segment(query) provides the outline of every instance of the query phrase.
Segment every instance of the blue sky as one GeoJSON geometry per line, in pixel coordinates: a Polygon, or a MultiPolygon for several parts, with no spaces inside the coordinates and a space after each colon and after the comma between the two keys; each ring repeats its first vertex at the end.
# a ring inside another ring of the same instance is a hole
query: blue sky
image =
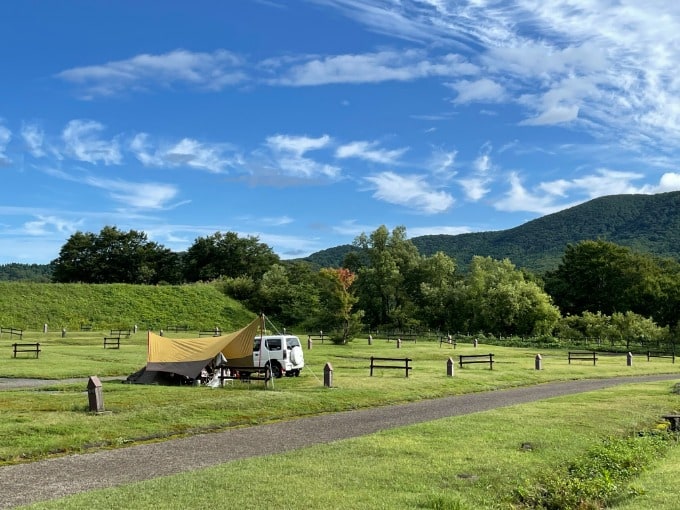
{"type": "Polygon", "coordinates": [[[145,232],[150,240],[178,251],[218,231],[257,236],[285,260],[350,242],[382,225],[406,227],[409,237],[506,229],[602,195],[680,191],[679,153],[680,127],[680,4],[663,0],[323,0],[65,1],[7,0],[0,3],[0,183],[0,263],[49,263],[74,231],[98,233],[105,225],[145,232]]]}

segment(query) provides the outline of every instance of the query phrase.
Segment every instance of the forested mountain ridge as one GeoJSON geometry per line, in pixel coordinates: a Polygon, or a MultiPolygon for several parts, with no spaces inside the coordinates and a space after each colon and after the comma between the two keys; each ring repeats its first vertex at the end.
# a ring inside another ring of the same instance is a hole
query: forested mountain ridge
{"type": "MultiPolygon", "coordinates": [[[[430,256],[440,251],[455,259],[459,266],[466,267],[474,255],[491,257],[499,260],[508,258],[517,266],[539,273],[555,269],[559,263],[567,245],[586,240],[603,240],[631,248],[635,251],[680,260],[680,191],[653,195],[631,194],[600,197],[562,211],[544,216],[508,230],[449,235],[432,235],[415,237],[410,239],[422,255],[430,256]]],[[[318,266],[339,266],[346,254],[354,248],[350,245],[343,245],[315,253],[304,259],[318,266]]]]}

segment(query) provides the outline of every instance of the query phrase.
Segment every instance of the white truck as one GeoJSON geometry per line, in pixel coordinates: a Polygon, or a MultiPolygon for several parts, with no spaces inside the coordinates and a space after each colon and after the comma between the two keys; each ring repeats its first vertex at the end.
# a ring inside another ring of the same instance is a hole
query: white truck
{"type": "Polygon", "coordinates": [[[304,357],[301,342],[297,336],[285,334],[258,336],[254,338],[253,352],[252,357],[227,360],[226,367],[244,374],[249,372],[249,368],[258,369],[251,372],[262,371],[268,368],[272,377],[279,378],[283,376],[297,377],[304,366],[304,357]]]}

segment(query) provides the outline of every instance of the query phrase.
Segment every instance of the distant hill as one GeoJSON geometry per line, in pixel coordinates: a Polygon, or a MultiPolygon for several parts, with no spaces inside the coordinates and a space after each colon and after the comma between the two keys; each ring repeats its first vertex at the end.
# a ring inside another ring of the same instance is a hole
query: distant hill
{"type": "MultiPolygon", "coordinates": [[[[462,268],[466,267],[474,255],[489,256],[495,259],[509,258],[515,265],[539,273],[556,268],[568,244],[574,244],[580,241],[601,239],[629,247],[635,251],[680,260],[680,191],[654,195],[615,195],[597,198],[571,208],[533,220],[508,230],[450,235],[430,235],[410,238],[421,254],[429,256],[440,251],[455,259],[462,268]]],[[[315,253],[303,259],[321,267],[339,266],[347,253],[354,248],[350,245],[342,245],[315,253]]]]}

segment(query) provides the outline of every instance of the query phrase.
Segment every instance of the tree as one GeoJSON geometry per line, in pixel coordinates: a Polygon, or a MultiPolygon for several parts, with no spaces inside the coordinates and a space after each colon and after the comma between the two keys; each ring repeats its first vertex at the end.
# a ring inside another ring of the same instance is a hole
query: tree
{"type": "Polygon", "coordinates": [[[322,319],[327,329],[340,331],[339,335],[330,337],[335,343],[346,344],[360,329],[361,312],[352,313],[352,309],[358,299],[351,293],[351,288],[356,279],[356,275],[348,269],[342,268],[326,268],[320,270],[320,276],[326,281],[325,290],[321,292],[322,308],[321,306],[322,319]]]}
{"type": "Polygon", "coordinates": [[[54,261],[53,281],[62,282],[156,284],[161,282],[172,283],[180,283],[179,257],[171,251],[155,243],[148,241],[145,233],[132,230],[128,232],[119,231],[116,227],[106,226],[98,234],[77,232],[70,237],[60,251],[59,257],[54,261]]]}
{"type": "MultiPolygon", "coordinates": [[[[420,262],[420,258],[417,249],[406,237],[406,229],[402,226],[396,227],[390,234],[384,224],[369,236],[363,233],[355,239],[354,245],[364,253],[368,263],[357,268],[358,277],[356,294],[359,300],[359,308],[365,311],[365,319],[371,327],[385,326],[401,329],[409,327],[416,311],[412,296],[418,292],[420,283],[414,276],[420,262]]],[[[361,258],[354,258],[354,262],[359,263],[361,258]]]]}
{"type": "Polygon", "coordinates": [[[441,331],[445,331],[453,328],[449,317],[453,311],[453,291],[457,278],[455,261],[442,252],[438,252],[430,257],[423,257],[418,270],[420,283],[418,296],[414,298],[418,306],[418,315],[421,323],[441,331]]]}
{"type": "Polygon", "coordinates": [[[630,311],[648,317],[652,317],[663,325],[674,324],[678,319],[678,304],[680,304],[680,287],[677,280],[680,275],[680,267],[676,261],[656,259],[648,255],[634,253],[629,249],[606,241],[584,241],[575,245],[568,245],[561,263],[556,270],[546,275],[546,289],[563,312],[573,315],[579,315],[587,311],[594,313],[599,312],[608,316],[618,312],[623,313],[630,311]]]}
{"type": "Polygon", "coordinates": [[[213,280],[223,277],[237,278],[243,276],[248,276],[258,282],[272,265],[279,262],[279,258],[268,245],[259,242],[259,238],[252,236],[240,239],[235,232],[228,232],[224,234],[217,232],[213,235],[203,238],[197,238],[194,243],[187,251],[184,257],[184,277],[189,282],[213,280]]]}
{"type": "Polygon", "coordinates": [[[549,296],[535,282],[526,280],[523,272],[517,269],[509,260],[497,261],[487,257],[474,256],[469,271],[462,283],[455,288],[456,315],[451,321],[459,325],[459,329],[470,331],[487,331],[498,334],[521,335],[538,335],[551,333],[560,316],[559,310],[553,305],[549,296]]]}

